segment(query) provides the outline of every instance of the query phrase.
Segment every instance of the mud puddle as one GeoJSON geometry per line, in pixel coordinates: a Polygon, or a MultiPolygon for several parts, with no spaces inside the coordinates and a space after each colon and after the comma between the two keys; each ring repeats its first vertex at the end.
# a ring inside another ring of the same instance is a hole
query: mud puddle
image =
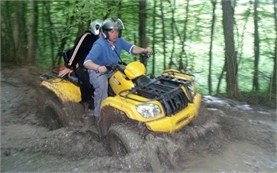
{"type": "Polygon", "coordinates": [[[33,100],[41,95],[36,92],[39,82],[38,78],[39,74],[32,68],[18,68],[12,69],[2,68],[1,79],[1,172],[181,172],[277,172],[276,140],[276,110],[259,107],[254,107],[244,103],[227,99],[208,96],[204,96],[200,114],[193,124],[174,134],[150,134],[141,150],[120,158],[112,156],[97,136],[89,131],[78,129],[63,128],[51,131],[43,127],[35,115],[41,106],[33,100]]]}
{"type": "Polygon", "coordinates": [[[190,163],[185,172],[276,172],[277,168],[276,158],[276,154],[272,153],[261,148],[255,145],[249,143],[245,141],[238,141],[240,142],[235,142],[227,144],[226,145],[223,152],[219,154],[213,155],[215,154],[209,154],[204,156],[200,159],[190,163]]]}

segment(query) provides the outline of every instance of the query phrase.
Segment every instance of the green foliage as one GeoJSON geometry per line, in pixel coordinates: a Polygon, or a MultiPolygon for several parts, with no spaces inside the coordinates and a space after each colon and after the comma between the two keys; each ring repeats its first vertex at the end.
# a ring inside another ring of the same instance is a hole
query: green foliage
{"type": "MultiPolygon", "coordinates": [[[[90,21],[98,18],[111,17],[115,18],[120,16],[124,23],[126,28],[123,32],[123,36],[131,42],[138,43],[139,37],[138,33],[139,23],[138,12],[139,14],[139,1],[135,0],[76,0],[72,1],[39,1],[38,43],[38,50],[36,64],[43,68],[47,68],[53,64],[52,59],[57,58],[57,54],[60,50],[62,41],[65,40],[65,44],[64,49],[71,47],[74,43],[78,32],[82,26],[84,30],[88,29],[90,21]],[[46,12],[49,7],[49,14],[46,12]]],[[[199,89],[203,93],[207,93],[207,82],[208,66],[212,12],[212,6],[211,1],[207,0],[203,1],[189,1],[189,10],[186,32],[184,29],[187,1],[180,1],[176,0],[174,19],[176,23],[176,27],[174,27],[174,36],[171,28],[172,9],[174,0],[163,1],[165,15],[166,51],[167,62],[168,64],[173,46],[172,35],[175,41],[173,56],[173,69],[178,69],[184,34],[186,34],[185,48],[185,52],[183,61],[187,71],[194,72],[199,89]],[[181,34],[181,38],[177,34],[177,30],[181,34]]],[[[235,19],[236,23],[235,36],[237,54],[241,56],[238,61],[238,71],[239,87],[241,91],[251,91],[252,87],[254,55],[254,39],[253,35],[254,31],[253,18],[253,4],[248,1],[237,1],[233,4],[235,9],[235,19]]],[[[273,55],[276,36],[274,28],[274,13],[272,1],[260,1],[258,12],[259,19],[260,49],[259,77],[262,91],[266,91],[268,87],[270,77],[273,70],[273,55]]],[[[147,1],[147,25],[146,27],[149,47],[152,43],[153,37],[152,33],[154,29],[156,35],[155,52],[156,64],[155,74],[159,74],[163,71],[162,38],[162,23],[160,6],[161,0],[157,0],[156,14],[153,13],[154,1],[147,1]],[[153,14],[156,21],[156,28],[152,28],[153,19],[153,14]]],[[[212,75],[212,82],[214,94],[224,63],[224,42],[223,34],[221,0],[217,0],[215,30],[213,50],[212,75]]],[[[14,24],[14,20],[13,16],[16,2],[1,2],[1,40],[1,51],[2,60],[8,61],[10,55],[8,49],[13,48],[9,38],[13,37],[10,29],[14,24]]],[[[27,23],[31,21],[28,1],[24,1],[26,8],[25,14],[27,23]]],[[[136,57],[124,53],[121,58],[128,63],[136,57]]],[[[153,61],[150,57],[147,68],[149,73],[152,72],[152,65],[153,61]]],[[[225,77],[221,85],[220,92],[225,93],[225,77]]],[[[23,28],[26,33],[28,28],[23,28]]]]}

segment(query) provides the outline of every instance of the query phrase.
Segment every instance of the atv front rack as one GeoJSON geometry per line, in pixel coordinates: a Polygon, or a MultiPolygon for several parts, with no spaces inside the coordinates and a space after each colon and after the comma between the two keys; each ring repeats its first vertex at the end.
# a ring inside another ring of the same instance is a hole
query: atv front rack
{"type": "Polygon", "coordinates": [[[141,79],[136,80],[136,87],[130,90],[126,91],[124,91],[124,93],[128,92],[129,93],[123,95],[123,92],[120,93],[121,96],[130,99],[141,102],[145,102],[144,101],[136,99],[130,97],[130,94],[135,94],[149,99],[149,101],[156,100],[158,101],[163,105],[165,112],[167,116],[171,116],[177,113],[186,107],[187,107],[189,102],[193,102],[193,94],[190,88],[191,88],[191,82],[187,80],[178,79],[170,76],[168,75],[163,75],[157,78],[151,79],[150,80],[148,76],[141,76],[141,79]]]}

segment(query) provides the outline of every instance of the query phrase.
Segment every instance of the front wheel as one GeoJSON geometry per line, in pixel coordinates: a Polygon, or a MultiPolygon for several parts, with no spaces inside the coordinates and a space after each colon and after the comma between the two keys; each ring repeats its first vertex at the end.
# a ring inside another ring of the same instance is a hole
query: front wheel
{"type": "Polygon", "coordinates": [[[113,155],[120,156],[124,156],[131,152],[138,151],[141,147],[143,143],[143,139],[142,138],[137,131],[129,126],[122,124],[113,124],[109,129],[109,131],[107,137],[109,147],[113,155]]]}

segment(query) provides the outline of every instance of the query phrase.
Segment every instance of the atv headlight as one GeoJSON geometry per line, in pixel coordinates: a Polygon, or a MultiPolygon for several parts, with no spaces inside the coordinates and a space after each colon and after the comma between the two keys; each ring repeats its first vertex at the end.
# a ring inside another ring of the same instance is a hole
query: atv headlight
{"type": "Polygon", "coordinates": [[[136,108],[137,110],[143,117],[148,118],[154,117],[159,115],[161,112],[161,111],[158,105],[150,103],[148,104],[138,105],[136,108]]]}

